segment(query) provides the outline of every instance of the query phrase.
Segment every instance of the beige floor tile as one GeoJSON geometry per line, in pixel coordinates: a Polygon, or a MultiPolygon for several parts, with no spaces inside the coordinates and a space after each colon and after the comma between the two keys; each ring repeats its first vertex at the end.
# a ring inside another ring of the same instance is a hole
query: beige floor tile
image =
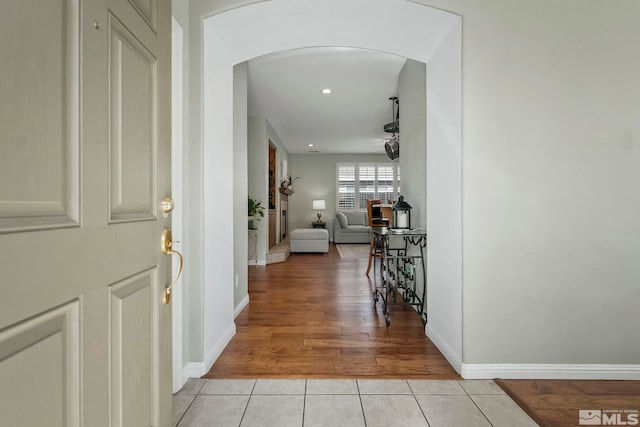
{"type": "Polygon", "coordinates": [[[289,427],[301,427],[303,422],[304,400],[304,395],[252,395],[240,427],[264,427],[268,426],[289,427]]]}
{"type": "Polygon", "coordinates": [[[362,395],[361,400],[367,427],[429,427],[424,416],[413,395],[362,395]]]}
{"type": "Polygon", "coordinates": [[[458,381],[454,380],[408,380],[409,385],[414,394],[466,394],[465,390],[461,386],[458,381]]]}
{"type": "Polygon", "coordinates": [[[307,380],[307,387],[306,391],[307,395],[324,394],[334,394],[347,395],[358,394],[358,388],[356,380],[352,379],[322,379],[318,380],[307,380]]]}
{"type": "Polygon", "coordinates": [[[492,424],[495,427],[534,427],[538,425],[507,395],[472,395],[472,399],[492,424]]]}
{"type": "Polygon", "coordinates": [[[176,426],[187,410],[196,396],[187,394],[175,394],[172,399],[173,415],[173,420],[172,425],[176,426]]]}
{"type": "Polygon", "coordinates": [[[505,394],[503,390],[492,380],[462,380],[458,382],[465,390],[469,395],[476,394],[505,394]]]}
{"type": "Polygon", "coordinates": [[[189,378],[182,388],[177,394],[188,394],[195,395],[199,393],[202,387],[206,381],[205,379],[195,378],[189,378]]]}
{"type": "Polygon", "coordinates": [[[360,394],[388,394],[392,395],[397,394],[412,394],[411,390],[406,380],[357,380],[360,394]]]}
{"type": "Polygon", "coordinates": [[[256,381],[252,379],[208,379],[203,386],[199,394],[231,395],[248,395],[252,394],[256,381]]]}
{"type": "Polygon", "coordinates": [[[304,412],[304,427],[364,427],[365,423],[359,396],[355,395],[307,395],[306,398],[304,412]]]}
{"type": "Polygon", "coordinates": [[[306,388],[306,380],[295,380],[273,379],[258,379],[254,389],[253,394],[297,394],[304,395],[306,388]]]}
{"type": "Polygon", "coordinates": [[[491,425],[482,413],[467,395],[417,395],[416,398],[426,417],[430,427],[490,427],[491,425]]]}
{"type": "Polygon", "coordinates": [[[192,378],[185,385],[181,391],[173,396],[173,425],[179,427],[259,427],[267,426],[290,427],[340,427],[383,427],[403,426],[460,427],[527,427],[537,425],[492,380],[373,380],[333,379],[299,380],[276,379],[244,380],[214,379],[208,380],[192,378]]]}
{"type": "Polygon", "coordinates": [[[178,425],[178,427],[227,427],[240,425],[245,409],[249,400],[249,396],[198,395],[178,425]]]}

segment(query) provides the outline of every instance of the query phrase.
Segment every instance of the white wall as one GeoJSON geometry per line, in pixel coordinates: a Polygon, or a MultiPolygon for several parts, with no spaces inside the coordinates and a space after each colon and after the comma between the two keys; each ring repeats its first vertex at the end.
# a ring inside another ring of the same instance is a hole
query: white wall
{"type": "MultiPolygon", "coordinates": [[[[267,117],[265,122],[266,128],[267,144],[270,140],[276,149],[276,167],[275,176],[276,194],[275,192],[276,200],[276,243],[280,242],[280,195],[279,190],[281,173],[281,161],[285,160],[288,164],[289,154],[279,136],[272,126],[267,117]]],[[[268,163],[268,154],[264,161],[268,163]]],[[[268,251],[268,242],[267,244],[267,253],[268,251]]],[[[268,186],[268,180],[266,185],[268,186]]],[[[267,189],[267,195],[268,193],[268,188],[267,189]]]]}
{"type": "Polygon", "coordinates": [[[640,84],[640,50],[636,47],[640,36],[640,3],[631,0],[611,2],[565,0],[561,2],[550,0],[531,2],[449,0],[423,1],[463,15],[463,62],[462,85],[463,125],[464,359],[477,374],[491,375],[503,364],[543,365],[542,375],[551,375],[544,365],[584,364],[597,375],[606,376],[609,365],[622,364],[623,375],[638,375],[640,356],[640,312],[638,306],[640,243],[640,84]],[[489,364],[489,370],[482,372],[482,364],[489,364]]]}
{"type": "MultiPolygon", "coordinates": [[[[425,63],[408,59],[401,70],[398,81],[398,92],[400,111],[400,158],[401,192],[405,201],[411,205],[411,227],[425,229],[430,237],[431,228],[427,228],[427,98],[432,92],[427,87],[425,63]]],[[[426,255],[426,264],[423,269],[422,263],[416,263],[415,275],[416,279],[416,293],[421,297],[425,294],[424,301],[429,323],[437,322],[438,313],[434,313],[429,309],[429,305],[443,305],[449,302],[431,300],[431,289],[425,290],[425,279],[430,271],[428,253],[440,251],[437,242],[429,241],[429,245],[423,252],[423,260],[426,255]]],[[[418,247],[410,246],[410,254],[418,255],[418,247]]]]}
{"type": "Polygon", "coordinates": [[[460,142],[461,138],[461,86],[460,82],[461,54],[456,47],[460,46],[461,32],[457,25],[444,39],[427,64],[426,74],[427,90],[427,126],[426,167],[429,171],[426,186],[426,226],[428,233],[427,262],[428,301],[427,306],[429,315],[427,331],[429,337],[440,344],[440,348],[454,366],[459,367],[463,353],[462,344],[462,220],[461,215],[462,171],[460,142]]]}
{"type": "Polygon", "coordinates": [[[234,200],[233,166],[234,162],[234,142],[233,125],[234,101],[233,67],[221,45],[203,51],[203,69],[223,77],[224,81],[205,78],[203,82],[203,153],[203,189],[204,193],[203,216],[204,223],[203,230],[204,283],[202,299],[203,305],[203,341],[205,366],[210,365],[218,356],[235,333],[235,325],[233,321],[234,299],[234,224],[244,227],[245,217],[235,218],[233,209],[220,209],[221,202],[226,205],[234,200]]]}
{"type": "Polygon", "coordinates": [[[250,239],[255,239],[256,243],[252,240],[249,244],[252,250],[250,255],[254,255],[250,261],[253,264],[265,265],[268,241],[268,142],[266,120],[264,117],[248,117],[248,196],[261,203],[264,208],[264,217],[259,218],[254,221],[254,225],[257,229],[250,239]]]}
{"type": "Polygon", "coordinates": [[[401,70],[398,81],[398,92],[400,111],[400,148],[401,192],[405,199],[412,207],[411,213],[412,227],[426,229],[427,222],[426,197],[427,170],[426,163],[427,138],[426,131],[426,104],[427,92],[425,63],[408,59],[401,70]]]}
{"type": "MultiPolygon", "coordinates": [[[[268,220],[269,209],[268,196],[268,169],[269,141],[271,141],[276,149],[276,184],[279,188],[280,166],[281,159],[288,160],[289,155],[279,137],[267,119],[263,117],[252,117],[248,119],[248,174],[249,196],[258,201],[265,207],[264,217],[253,223],[257,228],[256,232],[251,235],[249,244],[251,248],[249,255],[255,255],[248,261],[252,264],[265,265],[268,248],[269,227],[268,220]],[[256,239],[255,252],[253,244],[256,239]],[[257,234],[257,238],[252,235],[257,234]]],[[[276,188],[276,211],[278,216],[276,222],[276,233],[279,233],[279,216],[280,194],[276,188]]]]}
{"type": "MultiPolygon", "coordinates": [[[[248,128],[247,105],[247,63],[243,62],[234,67],[234,113],[233,160],[233,201],[234,217],[241,223],[241,219],[246,216],[248,208],[247,204],[248,192],[248,128]]],[[[238,225],[233,228],[234,254],[234,313],[238,312],[248,301],[248,276],[247,269],[248,237],[246,228],[238,225]]]]}
{"type": "Polygon", "coordinates": [[[197,138],[200,133],[197,126],[194,126],[194,116],[199,117],[200,105],[194,104],[193,93],[199,94],[200,86],[195,89],[192,80],[194,74],[198,75],[198,67],[191,62],[193,58],[199,59],[199,55],[194,55],[192,49],[193,29],[191,25],[193,20],[189,10],[189,2],[185,0],[172,0],[172,14],[182,27],[184,32],[183,45],[184,64],[183,69],[184,94],[183,109],[183,235],[180,239],[184,262],[182,278],[183,292],[183,357],[185,376],[190,376],[194,365],[198,365],[202,362],[204,349],[203,340],[203,264],[202,237],[203,215],[202,208],[203,198],[202,189],[203,185],[202,170],[202,146],[197,138]]]}
{"type": "Polygon", "coordinates": [[[233,236],[239,226],[246,233],[246,221],[242,219],[234,223],[234,211],[221,211],[213,215],[208,215],[217,206],[216,186],[224,187],[222,193],[232,200],[229,194],[235,190],[232,167],[235,161],[241,161],[237,156],[234,160],[233,140],[233,65],[243,61],[227,62],[224,46],[211,47],[213,52],[221,53],[219,57],[211,56],[209,66],[216,64],[220,67],[220,75],[225,76],[227,83],[216,88],[204,85],[203,33],[202,29],[203,19],[207,16],[253,2],[240,0],[173,0],[173,14],[185,30],[185,81],[187,98],[184,103],[186,136],[184,146],[185,174],[184,178],[185,222],[183,249],[185,258],[183,277],[184,293],[183,323],[185,343],[183,360],[188,362],[185,367],[186,375],[196,377],[205,374],[236,330],[233,322],[234,298],[234,268],[237,249],[229,250],[234,244],[233,236]],[[208,127],[207,132],[210,136],[205,144],[205,124],[210,122],[211,103],[204,105],[206,99],[225,104],[229,110],[221,117],[227,120],[221,128],[208,127]],[[219,175],[205,174],[205,168],[217,162],[223,165],[219,175]],[[224,227],[230,234],[215,235],[215,227],[224,227]],[[216,242],[222,242],[221,248],[227,248],[225,253],[216,252],[216,242]],[[217,145],[223,147],[222,151],[216,152],[217,145]],[[205,207],[205,197],[211,199],[205,207]],[[209,232],[205,234],[205,221],[209,232]],[[219,272],[215,273],[218,266],[222,266],[219,272]]]}

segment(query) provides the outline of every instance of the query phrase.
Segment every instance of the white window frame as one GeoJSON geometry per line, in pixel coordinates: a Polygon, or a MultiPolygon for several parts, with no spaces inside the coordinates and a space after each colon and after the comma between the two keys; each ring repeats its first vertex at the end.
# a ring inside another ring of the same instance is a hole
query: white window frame
{"type": "Polygon", "coordinates": [[[360,200],[360,182],[359,178],[360,174],[360,167],[375,167],[374,188],[374,198],[378,198],[378,180],[379,176],[378,171],[380,167],[393,167],[393,199],[397,200],[399,194],[400,178],[399,171],[400,167],[398,162],[386,162],[382,163],[370,162],[336,162],[336,206],[338,211],[366,211],[366,206],[363,201],[360,200]],[[341,167],[354,167],[354,187],[354,209],[340,207],[340,183],[339,179],[341,167]]]}

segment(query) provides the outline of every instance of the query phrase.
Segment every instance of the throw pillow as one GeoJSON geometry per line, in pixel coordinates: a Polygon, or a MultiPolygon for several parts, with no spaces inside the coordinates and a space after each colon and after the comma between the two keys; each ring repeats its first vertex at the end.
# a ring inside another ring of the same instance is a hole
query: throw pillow
{"type": "Polygon", "coordinates": [[[348,222],[347,218],[345,214],[341,212],[337,212],[336,215],[336,216],[338,219],[342,228],[346,228],[348,226],[348,222]]]}

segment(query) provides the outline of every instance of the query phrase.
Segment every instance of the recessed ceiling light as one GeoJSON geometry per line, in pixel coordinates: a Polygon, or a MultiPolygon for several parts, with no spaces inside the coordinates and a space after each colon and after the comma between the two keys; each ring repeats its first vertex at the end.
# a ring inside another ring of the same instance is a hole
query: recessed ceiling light
{"type": "Polygon", "coordinates": [[[310,144],[312,143],[308,144],[308,147],[313,147],[314,145],[315,144],[310,144]]]}
{"type": "Polygon", "coordinates": [[[331,94],[332,92],[332,90],[328,88],[326,88],[321,91],[324,94],[331,94]]]}

